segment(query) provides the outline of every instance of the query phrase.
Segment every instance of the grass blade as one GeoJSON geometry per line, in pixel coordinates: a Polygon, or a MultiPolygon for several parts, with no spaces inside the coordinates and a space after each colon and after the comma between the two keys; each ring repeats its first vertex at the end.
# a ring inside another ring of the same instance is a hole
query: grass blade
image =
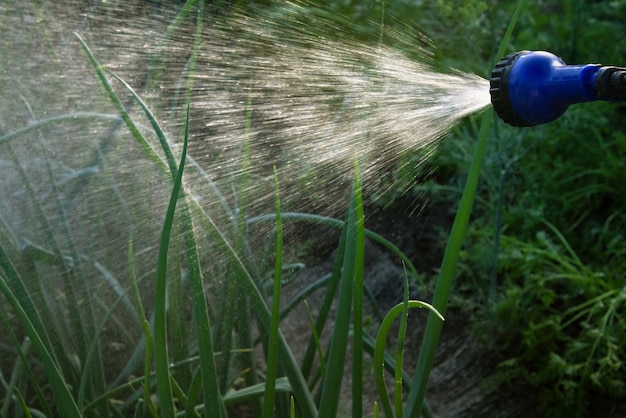
{"type": "Polygon", "coordinates": [[[356,231],[354,276],[353,281],[354,285],[353,310],[353,353],[352,376],[352,417],[359,417],[363,416],[362,393],[363,379],[362,375],[363,365],[363,308],[364,286],[363,280],[364,276],[365,240],[363,199],[359,176],[358,165],[355,164],[355,230],[356,231]]]}
{"type": "Polygon", "coordinates": [[[322,390],[319,407],[319,415],[325,417],[331,417],[336,416],[343,375],[345,358],[350,324],[353,294],[355,283],[356,271],[363,269],[358,267],[358,263],[362,261],[362,254],[358,254],[362,247],[359,243],[359,216],[362,218],[362,199],[360,199],[360,185],[357,177],[352,195],[345,226],[346,230],[345,252],[340,283],[337,312],[329,352],[327,356],[326,375],[322,383],[322,390]]]}
{"type": "MultiPolygon", "coordinates": [[[[259,383],[259,384],[228,393],[224,398],[224,402],[229,406],[235,405],[242,402],[259,397],[265,393],[266,389],[265,383],[259,383]]],[[[287,378],[277,378],[275,384],[275,392],[290,392],[292,389],[287,378]]]]}
{"type": "MultiPolygon", "coordinates": [[[[445,251],[433,299],[433,305],[440,313],[445,313],[456,271],[456,268],[469,218],[477,185],[483,158],[486,147],[489,128],[493,120],[493,112],[490,108],[483,116],[474,158],[470,171],[445,251]]],[[[428,378],[431,370],[443,323],[440,318],[431,313],[428,318],[423,341],[420,349],[413,384],[407,402],[405,416],[417,418],[422,408],[428,378]]]]}
{"type": "Polygon", "coordinates": [[[404,348],[404,344],[406,333],[409,304],[408,306],[409,296],[409,287],[408,278],[405,274],[404,286],[403,305],[400,327],[398,334],[398,338],[396,360],[396,367],[394,375],[394,380],[395,384],[394,391],[396,416],[401,418],[402,414],[403,401],[402,392],[402,369],[404,348]]]}
{"type": "Polygon", "coordinates": [[[163,171],[167,172],[167,166],[144,137],[139,130],[134,122],[130,117],[106,77],[104,69],[100,65],[90,49],[82,38],[78,33],[75,33],[87,57],[97,74],[111,101],[118,111],[122,119],[127,126],[132,135],[136,138],[140,145],[148,155],[153,162],[163,171]]]}
{"type": "MultiPolygon", "coordinates": [[[[31,316],[32,312],[24,310],[22,302],[9,286],[4,277],[4,275],[0,275],[0,290],[11,305],[42,361],[53,392],[56,406],[61,416],[72,418],[80,418],[81,414],[61,371],[51,352],[38,331],[37,326],[30,320],[33,318],[37,319],[39,316],[31,316]]],[[[2,245],[0,243],[0,267],[6,275],[11,276],[21,282],[19,275],[10,261],[2,245]]]]}
{"type": "Polygon", "coordinates": [[[164,418],[174,418],[174,408],[167,342],[166,300],[167,286],[167,256],[171,230],[174,220],[174,216],[179,193],[181,187],[187,149],[189,116],[189,106],[185,125],[185,134],[181,157],[169,202],[161,236],[158,260],[155,300],[154,352],[156,375],[157,391],[161,413],[164,418]]]}
{"type": "MultiPolygon", "coordinates": [[[[239,256],[217,226],[196,201],[190,200],[191,209],[202,227],[214,240],[216,244],[227,258],[233,271],[233,276],[238,282],[239,289],[248,296],[253,310],[261,325],[267,329],[270,327],[271,315],[263,296],[252,277],[239,256]]],[[[279,331],[279,355],[283,360],[281,364],[289,380],[301,414],[303,418],[318,417],[317,409],[302,373],[285,339],[279,331]]]]}
{"type": "Polygon", "coordinates": [[[277,373],[278,353],[278,334],[280,318],[280,297],[281,283],[282,261],[282,223],[280,211],[280,200],[278,178],[276,168],[274,168],[275,191],[276,228],[275,259],[274,282],[273,291],[271,321],[269,331],[269,338],[267,360],[266,388],[264,397],[263,414],[263,418],[272,418],[274,410],[274,398],[277,373]]]}
{"type": "Polygon", "coordinates": [[[132,96],[137,101],[144,112],[158,138],[165,155],[169,170],[173,179],[176,172],[176,162],[174,156],[168,143],[164,132],[153,113],[152,112],[144,101],[128,83],[115,73],[109,70],[105,71],[112,76],[126,88],[132,96]]]}

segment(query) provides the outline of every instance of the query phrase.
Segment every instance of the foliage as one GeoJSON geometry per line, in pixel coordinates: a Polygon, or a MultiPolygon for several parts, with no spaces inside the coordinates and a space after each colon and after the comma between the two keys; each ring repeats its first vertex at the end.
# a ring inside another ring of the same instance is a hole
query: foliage
{"type": "MultiPolygon", "coordinates": [[[[404,329],[409,308],[431,306],[408,298],[390,310],[375,341],[376,330],[363,325],[363,247],[366,239],[379,243],[405,262],[409,276],[416,281],[416,267],[391,243],[364,228],[363,198],[357,173],[345,221],[308,214],[284,212],[280,205],[280,177],[275,188],[275,210],[263,215],[249,213],[244,189],[263,180],[246,177],[245,148],[241,175],[230,182],[235,198],[229,199],[189,159],[183,173],[184,158],[160,119],[123,78],[101,67],[85,41],[83,47],[115,113],[74,112],[53,116],[32,97],[22,97],[28,115],[2,115],[1,128],[16,118],[22,127],[0,134],[5,185],[20,184],[19,191],[6,192],[0,215],[17,211],[31,223],[25,225],[7,217],[0,218],[0,288],[4,296],[0,319],[12,354],[9,367],[2,359],[0,416],[201,416],[246,405],[257,416],[314,416],[319,409],[330,415],[337,411],[345,359],[352,338],[357,365],[368,352],[372,356],[383,409],[388,416],[402,415],[401,390],[411,393],[411,378],[402,371],[402,345],[390,351],[385,336],[394,317],[400,315],[404,329]],[[333,270],[285,302],[277,296],[289,283],[289,266],[299,262],[297,244],[283,243],[282,228],[302,229],[307,222],[339,230],[333,270]],[[90,166],[85,157],[87,144],[74,144],[65,156],[53,147],[80,132],[117,131],[122,125],[130,132],[116,145],[125,149],[90,166]],[[279,325],[320,288],[324,299],[317,313],[309,312],[311,329],[304,358],[299,364],[279,325]],[[396,378],[394,403],[389,399],[383,376],[383,364],[396,378]],[[200,205],[197,190],[208,191],[204,199],[219,202],[209,208],[200,205]],[[276,370],[257,365],[277,357],[282,361],[276,370]],[[332,341],[319,337],[332,326],[332,341]],[[170,193],[172,198],[168,218],[163,218],[170,193]],[[335,302],[339,301],[338,316],[330,317],[335,302]],[[172,233],[159,241],[159,228],[172,233]],[[139,111],[128,111],[130,102],[138,104],[139,111]],[[150,281],[158,277],[158,293],[150,281]]],[[[625,319],[625,179],[626,135],[623,104],[574,105],[558,122],[524,131],[498,123],[489,133],[473,214],[462,249],[460,234],[453,239],[460,260],[455,292],[483,308],[476,327],[502,359],[496,378],[515,385],[521,380],[534,389],[546,416],[588,416],[594,412],[593,399],[624,400],[625,319]]],[[[513,9],[513,2],[489,1],[371,1],[330,3],[311,10],[311,22],[320,14],[346,29],[318,28],[335,36],[350,36],[377,43],[384,23],[384,40],[419,58],[434,45],[434,64],[487,74],[513,9]]],[[[626,6],[623,2],[546,1],[526,5],[508,50],[548,49],[571,62],[622,63],[626,40],[614,35],[624,33],[626,6]]],[[[456,208],[480,132],[474,119],[469,119],[435,150],[424,154],[407,152],[401,157],[416,164],[400,164],[387,181],[394,186],[379,201],[387,204],[408,193],[456,208]]],[[[181,3],[165,36],[172,36],[186,23],[198,32],[211,16],[203,14],[204,0],[181,3]]],[[[363,380],[358,367],[353,370],[353,412],[372,405],[360,405],[363,380]]],[[[43,29],[42,53],[54,56],[53,41],[43,29]]],[[[209,13],[228,15],[231,5],[215,2],[209,13]]],[[[434,352],[436,337],[424,341],[423,353],[434,352]]],[[[272,7],[267,2],[244,2],[249,9],[272,7]]],[[[449,262],[446,283],[451,285],[456,262],[449,262]]],[[[445,309],[450,286],[434,306],[445,309]]],[[[45,7],[34,1],[32,6],[43,20],[45,7]]],[[[189,72],[193,72],[193,51],[189,51],[189,72]]]]}
{"type": "MultiPolygon", "coordinates": [[[[622,104],[593,103],[573,106],[560,119],[550,124],[529,129],[512,128],[501,123],[496,125],[484,164],[481,183],[461,262],[457,291],[468,298],[491,302],[475,326],[502,359],[497,375],[502,381],[518,385],[520,380],[536,391],[544,416],[587,416],[598,413],[598,399],[618,403],[623,400],[625,384],[624,375],[625,350],[620,342],[626,333],[626,324],[623,319],[625,281],[623,277],[626,221],[624,214],[624,155],[626,148],[622,104]]],[[[511,50],[546,49],[560,54],[568,62],[620,62],[624,45],[623,40],[602,32],[607,28],[618,32],[623,30],[623,21],[612,18],[623,13],[622,3],[548,2],[529,4],[513,37],[511,50]],[[566,19],[556,19],[562,12],[566,19]]],[[[458,201],[463,175],[470,163],[475,128],[470,124],[458,129],[450,140],[444,142],[425,170],[435,170],[431,196],[441,202],[458,201]]]]}
{"type": "MultiPolygon", "coordinates": [[[[521,380],[536,392],[544,415],[551,416],[587,416],[597,412],[597,398],[618,404],[624,395],[624,361],[626,353],[620,341],[626,334],[626,324],[623,319],[625,281],[623,277],[625,246],[623,236],[626,225],[622,187],[624,142],[623,128],[615,122],[619,111],[608,104],[573,107],[557,122],[523,132],[500,124],[485,161],[481,186],[461,261],[457,292],[467,298],[490,303],[474,326],[503,360],[496,374],[501,381],[517,385],[521,380]]],[[[457,131],[456,138],[443,146],[435,161],[452,176],[447,183],[433,185],[433,196],[444,201],[456,201],[459,192],[455,170],[466,170],[472,134],[471,128],[463,127],[457,131]]]]}
{"type": "MultiPolygon", "coordinates": [[[[345,221],[300,213],[281,212],[279,177],[275,184],[275,213],[255,216],[248,213],[246,183],[260,180],[248,178],[244,144],[242,176],[232,176],[238,196],[230,203],[187,153],[190,118],[187,106],[181,151],[144,99],[120,75],[102,66],[86,41],[77,34],[80,46],[118,115],[79,112],[37,121],[32,126],[0,135],[0,144],[8,153],[27,195],[10,203],[23,210],[33,229],[2,219],[0,255],[0,289],[12,309],[0,317],[17,357],[6,380],[2,372],[2,416],[216,416],[222,416],[245,404],[255,415],[315,417],[335,415],[338,409],[346,355],[352,358],[352,411],[358,417],[373,405],[363,405],[363,356],[375,351],[382,360],[390,356],[386,338],[375,339],[376,331],[364,326],[364,265],[366,236],[404,260],[408,276],[415,276],[415,267],[393,244],[365,229],[363,202],[357,163],[354,185],[345,221]],[[41,151],[29,145],[39,135],[56,140],[55,131],[86,122],[99,121],[126,127],[129,135],[120,138],[126,149],[121,153],[100,153],[99,167],[88,173],[91,181],[76,189],[83,207],[76,211],[62,181],[57,181],[58,170],[85,153],[47,153],[42,140],[41,151]],[[325,224],[342,231],[333,270],[281,306],[279,297],[288,274],[283,263],[283,223],[325,224]],[[294,349],[280,330],[280,322],[317,289],[322,289],[323,302],[311,323],[311,336],[301,364],[295,361],[294,349]],[[31,157],[19,146],[25,144],[28,151],[42,153],[48,176],[35,177],[31,157]],[[200,189],[221,204],[202,207],[195,196],[200,189]],[[102,219],[101,236],[83,230],[83,225],[102,219]],[[110,257],[91,249],[93,240],[99,240],[94,247],[114,247],[110,257]],[[124,95],[138,105],[140,113],[135,115],[123,101],[124,95]],[[134,176],[130,184],[120,181],[130,168],[134,176]],[[337,315],[329,315],[339,288],[337,315]],[[252,250],[254,246],[273,249],[272,254],[252,250]],[[331,341],[318,337],[332,327],[331,341]],[[91,200],[97,195],[111,197],[112,201],[91,200]],[[156,180],[148,192],[137,190],[156,180]],[[162,232],[149,244],[154,229],[162,232]],[[127,263],[118,257],[127,253],[127,263]],[[112,205],[122,213],[110,212],[112,205]],[[47,202],[52,190],[53,203],[47,202]]],[[[408,299],[408,286],[402,306],[404,329],[409,306],[437,311],[430,305],[408,299]]],[[[196,26],[203,25],[202,2],[188,2],[180,16],[197,6],[196,26]]],[[[400,377],[403,371],[387,361],[385,368],[400,377]]],[[[397,365],[401,366],[402,346],[395,349],[397,365]]],[[[402,400],[402,378],[395,398],[402,400]]],[[[183,95],[192,87],[181,82],[183,95]]],[[[389,395],[384,387],[379,394],[385,400],[389,395]]],[[[175,18],[172,31],[183,21],[175,18]]],[[[15,211],[2,211],[3,216],[14,215],[15,211]]],[[[382,379],[383,367],[380,363],[378,379],[382,379]]],[[[399,401],[396,413],[403,412],[399,401]]]]}
{"type": "Polygon", "coordinates": [[[539,232],[534,242],[521,242],[513,238],[504,238],[500,265],[507,278],[518,278],[518,282],[508,284],[490,312],[496,333],[501,336],[498,345],[510,358],[501,364],[501,377],[512,379],[519,374],[533,386],[537,387],[544,410],[552,416],[583,416],[599,392],[618,399],[624,392],[623,365],[626,352],[619,342],[626,334],[626,326],[622,316],[625,294],[620,278],[607,271],[597,272],[584,265],[561,235],[552,225],[546,224],[546,229],[539,232]]]}

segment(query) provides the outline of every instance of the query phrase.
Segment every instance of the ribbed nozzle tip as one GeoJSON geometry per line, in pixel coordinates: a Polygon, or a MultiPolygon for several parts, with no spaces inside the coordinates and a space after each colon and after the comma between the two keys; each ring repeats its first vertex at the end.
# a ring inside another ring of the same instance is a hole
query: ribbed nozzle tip
{"type": "Polygon", "coordinates": [[[534,126],[527,121],[521,118],[514,109],[510,99],[508,86],[510,70],[521,55],[528,53],[530,51],[522,51],[507,55],[496,64],[492,72],[490,80],[490,89],[491,101],[495,111],[503,121],[513,126],[523,127],[534,126]]]}

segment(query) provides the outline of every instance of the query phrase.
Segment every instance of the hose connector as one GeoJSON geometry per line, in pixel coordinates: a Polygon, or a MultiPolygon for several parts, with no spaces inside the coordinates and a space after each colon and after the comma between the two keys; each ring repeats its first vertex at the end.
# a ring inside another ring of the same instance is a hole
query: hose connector
{"type": "Polygon", "coordinates": [[[522,51],[506,56],[497,63],[492,73],[490,84],[490,92],[493,106],[499,117],[512,126],[533,126],[550,122],[561,116],[571,104],[600,100],[626,101],[626,68],[603,66],[598,64],[576,65],[567,65],[556,55],[543,51],[522,51]]]}
{"type": "Polygon", "coordinates": [[[623,101],[626,100],[626,68],[615,67],[611,66],[605,66],[600,68],[595,78],[595,83],[599,99],[604,100],[619,100],[623,101]]]}

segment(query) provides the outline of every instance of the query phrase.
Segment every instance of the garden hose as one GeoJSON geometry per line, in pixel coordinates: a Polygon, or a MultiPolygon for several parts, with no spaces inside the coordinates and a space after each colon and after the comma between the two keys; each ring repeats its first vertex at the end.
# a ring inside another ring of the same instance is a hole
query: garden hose
{"type": "Polygon", "coordinates": [[[491,101],[498,116],[507,123],[513,126],[533,126],[550,122],[563,115],[570,104],[599,100],[616,101],[626,101],[626,68],[595,64],[579,65],[566,65],[563,60],[551,53],[543,51],[520,51],[506,56],[497,63],[491,75],[490,86],[491,101]]]}

